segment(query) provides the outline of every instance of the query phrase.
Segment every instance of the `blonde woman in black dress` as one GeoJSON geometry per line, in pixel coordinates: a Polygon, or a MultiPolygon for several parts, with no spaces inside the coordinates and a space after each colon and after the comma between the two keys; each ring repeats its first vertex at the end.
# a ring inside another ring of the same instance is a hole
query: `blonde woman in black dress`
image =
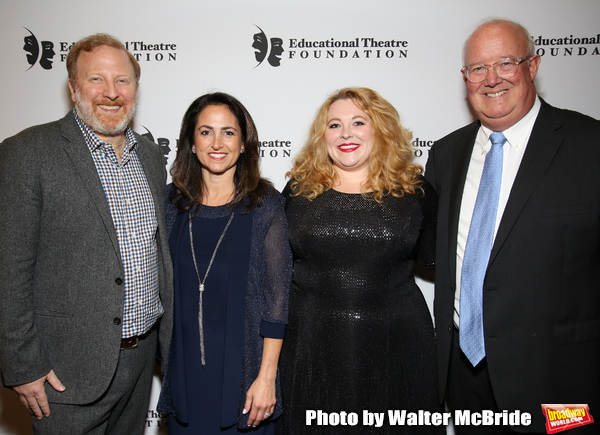
{"type": "Polygon", "coordinates": [[[439,411],[434,334],[431,316],[423,296],[414,279],[413,270],[415,262],[430,268],[434,266],[436,194],[422,177],[422,168],[412,162],[411,133],[401,126],[398,113],[389,102],[371,89],[355,88],[338,91],[322,105],[312,125],[308,142],[296,158],[284,193],[294,262],[288,327],[281,364],[284,414],[277,429],[283,434],[328,433],[434,433],[445,430],[439,427],[391,426],[376,428],[362,425],[362,410],[383,413],[388,424],[388,410],[439,411]],[[307,426],[306,410],[320,410],[327,413],[354,412],[359,416],[357,426],[317,426],[316,421],[307,426]]]}

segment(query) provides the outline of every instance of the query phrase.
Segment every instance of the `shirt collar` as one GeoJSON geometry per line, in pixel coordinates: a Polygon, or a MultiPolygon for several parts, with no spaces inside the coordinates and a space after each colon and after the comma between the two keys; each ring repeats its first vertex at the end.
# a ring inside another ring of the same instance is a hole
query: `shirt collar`
{"type": "MultiPolygon", "coordinates": [[[[502,132],[506,138],[509,145],[516,150],[526,145],[541,107],[540,99],[536,96],[534,104],[528,113],[514,125],[508,129],[502,132]]],[[[481,144],[482,148],[482,153],[485,153],[485,149],[486,145],[489,141],[489,137],[493,131],[481,124],[481,129],[485,136],[485,141],[481,144]]]]}
{"type": "MultiPolygon", "coordinates": [[[[72,110],[76,121],[80,128],[90,152],[93,152],[99,148],[110,145],[111,149],[113,147],[110,144],[102,141],[91,129],[78,115],[75,109],[72,110]]],[[[137,149],[138,143],[132,130],[128,125],[125,131],[126,142],[123,153],[125,156],[125,154],[137,149]]]]}

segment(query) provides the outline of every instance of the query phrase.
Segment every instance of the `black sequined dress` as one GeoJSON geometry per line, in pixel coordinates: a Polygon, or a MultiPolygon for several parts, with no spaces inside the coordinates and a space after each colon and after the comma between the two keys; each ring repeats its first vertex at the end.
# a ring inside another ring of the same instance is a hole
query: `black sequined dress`
{"type": "Polygon", "coordinates": [[[289,183],[283,193],[287,199],[286,211],[294,259],[293,280],[290,296],[289,321],[282,356],[281,368],[284,415],[278,425],[279,433],[288,435],[311,433],[403,434],[444,433],[444,427],[410,426],[391,426],[388,411],[422,411],[439,412],[434,334],[431,316],[422,293],[414,281],[413,270],[415,262],[429,268],[434,266],[437,198],[432,188],[425,183],[425,192],[401,197],[386,196],[381,204],[359,194],[345,194],[330,189],[311,202],[302,197],[290,197],[289,183]],[[357,426],[306,424],[307,410],[320,410],[327,413],[356,412],[358,417],[357,426]],[[364,425],[363,411],[385,414],[385,428],[364,425]]]}

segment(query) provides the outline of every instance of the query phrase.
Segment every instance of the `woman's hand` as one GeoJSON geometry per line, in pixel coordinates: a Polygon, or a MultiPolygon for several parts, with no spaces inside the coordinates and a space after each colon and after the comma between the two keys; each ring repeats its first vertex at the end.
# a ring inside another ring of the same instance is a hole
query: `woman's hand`
{"type": "Polygon", "coordinates": [[[274,412],[276,403],[276,387],[277,367],[283,340],[270,338],[264,338],[263,352],[260,371],[257,377],[247,392],[243,413],[245,414],[249,413],[248,426],[257,426],[263,421],[271,417],[274,412]]]}
{"type": "Polygon", "coordinates": [[[246,401],[244,407],[244,414],[249,413],[248,426],[257,426],[264,420],[269,418],[274,413],[276,401],[275,382],[275,378],[271,379],[267,379],[260,374],[250,387],[246,395],[246,401]]]}

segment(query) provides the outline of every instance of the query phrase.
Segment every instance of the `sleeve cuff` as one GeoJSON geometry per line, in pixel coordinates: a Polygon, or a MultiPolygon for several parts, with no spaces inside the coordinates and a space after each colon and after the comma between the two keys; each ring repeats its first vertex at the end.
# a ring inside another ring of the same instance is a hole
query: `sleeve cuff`
{"type": "Polygon", "coordinates": [[[267,321],[263,320],[260,327],[260,335],[263,337],[277,339],[283,339],[285,334],[286,328],[286,324],[280,324],[267,321]]]}

